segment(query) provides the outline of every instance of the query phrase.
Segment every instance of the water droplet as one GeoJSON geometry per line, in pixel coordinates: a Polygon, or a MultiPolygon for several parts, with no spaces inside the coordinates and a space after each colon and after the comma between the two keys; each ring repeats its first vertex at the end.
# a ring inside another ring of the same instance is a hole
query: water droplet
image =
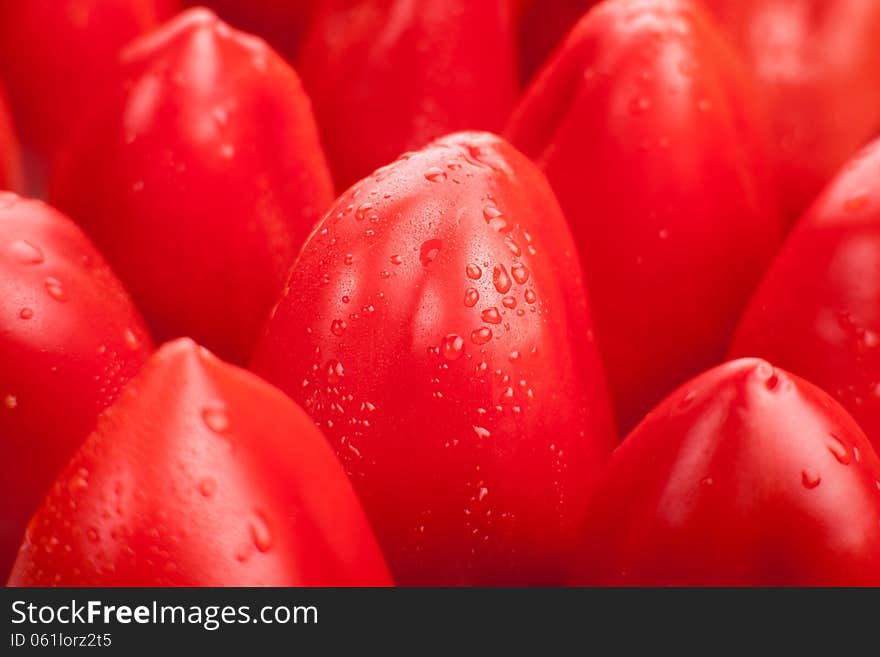
{"type": "Polygon", "coordinates": [[[92,543],[98,543],[100,539],[99,533],[96,527],[89,527],[86,531],[87,540],[92,543]]]}
{"type": "Polygon", "coordinates": [[[203,407],[201,414],[205,425],[212,431],[216,433],[221,433],[227,430],[229,426],[229,421],[226,413],[226,409],[224,404],[218,402],[203,407]]]}
{"type": "Polygon", "coordinates": [[[441,347],[443,356],[448,360],[454,361],[460,358],[463,352],[464,344],[464,339],[460,336],[456,334],[449,334],[444,337],[441,347]]]}
{"type": "Polygon", "coordinates": [[[664,228],[665,229],[660,229],[658,234],[660,239],[662,240],[666,240],[668,238],[669,234],[668,230],[664,228]]]}
{"type": "Polygon", "coordinates": [[[4,406],[9,410],[14,410],[18,404],[16,396],[9,394],[4,397],[4,406]]]}
{"type": "Polygon", "coordinates": [[[485,322],[493,324],[498,324],[502,322],[502,318],[497,308],[492,307],[482,311],[481,315],[481,319],[485,322]]]}
{"type": "Polygon", "coordinates": [[[481,278],[482,272],[481,268],[475,264],[468,264],[466,267],[466,274],[469,278],[473,280],[477,280],[481,278]]]}
{"type": "Polygon", "coordinates": [[[528,280],[529,276],[529,271],[524,265],[517,263],[519,264],[514,264],[511,268],[511,273],[515,281],[519,284],[524,284],[528,280]]]}
{"type": "Polygon", "coordinates": [[[483,427],[479,426],[473,426],[474,434],[480,439],[487,439],[491,437],[491,434],[489,430],[483,427]]]}
{"type": "Polygon", "coordinates": [[[420,261],[425,267],[435,260],[441,248],[442,244],[441,240],[437,239],[432,239],[424,242],[420,248],[420,261]]]}
{"type": "Polygon", "coordinates": [[[328,383],[332,386],[338,384],[344,376],[344,368],[341,362],[337,360],[332,360],[327,363],[326,371],[328,383]]]}
{"type": "Polygon", "coordinates": [[[850,462],[850,456],[848,451],[844,444],[835,435],[830,434],[827,442],[827,446],[838,462],[844,465],[848,465],[850,462]]]}
{"type": "Polygon", "coordinates": [[[220,149],[220,154],[223,159],[229,160],[233,158],[235,154],[235,147],[231,144],[226,143],[222,145],[220,149]]]}
{"type": "Polygon", "coordinates": [[[509,226],[502,213],[493,205],[488,205],[483,208],[483,216],[489,227],[498,232],[505,232],[509,230],[509,226]]]}
{"type": "Polygon", "coordinates": [[[493,283],[497,291],[502,294],[507,293],[511,287],[511,281],[507,271],[503,265],[498,265],[493,270],[493,283]]]}
{"type": "Polygon", "coordinates": [[[779,377],[775,369],[768,362],[760,362],[757,366],[755,371],[759,379],[763,381],[768,390],[772,391],[779,385],[779,377]]]}
{"type": "Polygon", "coordinates": [[[856,463],[861,463],[861,453],[858,447],[857,446],[853,446],[852,453],[853,453],[853,457],[856,463]]]}
{"type": "Polygon", "coordinates": [[[42,250],[37,246],[26,240],[17,240],[9,245],[9,251],[17,260],[23,264],[37,265],[43,263],[45,258],[42,250]]]}
{"type": "Polygon", "coordinates": [[[479,299],[479,293],[477,289],[472,287],[468,287],[465,293],[464,300],[464,305],[467,307],[474,307],[479,299]]]}
{"type": "Polygon", "coordinates": [[[489,222],[489,227],[493,230],[499,233],[505,232],[509,232],[511,229],[510,225],[507,222],[503,217],[499,217],[489,222]]]}
{"type": "Polygon", "coordinates": [[[340,319],[332,320],[331,327],[331,333],[337,337],[343,335],[347,327],[346,321],[340,319]]]}
{"type": "Polygon", "coordinates": [[[530,289],[527,289],[524,294],[525,301],[529,304],[534,304],[536,300],[536,295],[534,291],[530,289]]]}
{"type": "Polygon", "coordinates": [[[362,220],[366,217],[368,212],[373,209],[373,204],[368,201],[363,203],[359,206],[355,212],[355,218],[358,220],[362,220]]]}
{"type": "Polygon", "coordinates": [[[802,470],[802,483],[806,488],[810,489],[814,489],[819,485],[821,481],[821,477],[813,470],[809,469],[802,470]]]}
{"type": "Polygon", "coordinates": [[[205,477],[198,482],[198,489],[201,495],[205,497],[209,497],[213,496],[217,488],[217,483],[215,479],[211,477],[205,477]]]}
{"type": "Polygon", "coordinates": [[[45,286],[47,291],[50,296],[57,301],[62,301],[66,300],[66,294],[62,284],[57,278],[51,277],[47,277],[45,280],[45,286]]]}
{"type": "Polygon", "coordinates": [[[126,329],[124,333],[124,340],[128,348],[132,350],[136,350],[140,348],[141,342],[134,332],[130,329],[126,329]]]}
{"type": "Polygon", "coordinates": [[[515,350],[509,353],[508,360],[509,358],[510,362],[514,363],[518,362],[521,358],[521,354],[519,351],[515,350]]]}
{"type": "Polygon", "coordinates": [[[32,318],[35,312],[29,307],[25,307],[20,310],[19,316],[22,320],[28,320],[32,318]]]}
{"type": "Polygon", "coordinates": [[[482,327],[475,330],[471,333],[471,339],[474,344],[481,345],[485,344],[492,339],[492,331],[487,327],[482,327]]]}
{"type": "Polygon", "coordinates": [[[252,539],[255,546],[259,551],[265,553],[272,547],[273,538],[268,519],[264,513],[259,510],[255,510],[250,521],[250,530],[252,539]]]}
{"type": "Polygon", "coordinates": [[[78,493],[87,489],[89,485],[88,479],[90,472],[84,468],[78,468],[77,470],[69,480],[68,485],[69,490],[73,493],[78,493]]]}
{"type": "Polygon", "coordinates": [[[505,243],[508,248],[513,255],[517,257],[521,256],[521,249],[511,237],[505,238],[505,243]]]}
{"type": "Polygon", "coordinates": [[[696,393],[693,391],[688,391],[684,396],[679,403],[679,407],[687,407],[693,402],[696,397],[696,393]]]}
{"type": "Polygon", "coordinates": [[[484,499],[488,494],[488,488],[484,486],[480,487],[478,495],[478,501],[483,501],[484,499]]]}
{"type": "Polygon", "coordinates": [[[446,173],[441,168],[437,167],[432,167],[424,172],[424,176],[428,181],[435,182],[441,182],[446,180],[446,173]]]}
{"type": "Polygon", "coordinates": [[[487,223],[496,218],[502,216],[501,211],[495,206],[490,204],[483,207],[483,214],[484,218],[487,223]]]}
{"type": "Polygon", "coordinates": [[[401,257],[398,255],[392,255],[390,259],[391,263],[395,265],[399,265],[403,262],[402,261],[401,257]]]}
{"type": "Polygon", "coordinates": [[[507,309],[512,309],[516,308],[517,303],[515,298],[511,296],[507,296],[502,299],[502,303],[507,309]]]}

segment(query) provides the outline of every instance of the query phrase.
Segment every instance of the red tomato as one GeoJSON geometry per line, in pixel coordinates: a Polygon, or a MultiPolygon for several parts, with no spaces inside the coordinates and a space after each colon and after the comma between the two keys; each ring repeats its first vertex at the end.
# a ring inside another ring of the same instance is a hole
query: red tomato
{"type": "Polygon", "coordinates": [[[581,254],[595,316],[596,330],[622,428],[628,429],[668,391],[706,367],[721,360],[737,318],[778,243],[781,227],[760,145],[763,132],[756,115],[751,89],[733,52],[727,48],[699,6],[687,0],[614,0],[598,6],[583,18],[532,85],[510,122],[508,136],[545,170],[565,212],[581,254]]]}
{"type": "Polygon", "coordinates": [[[745,53],[760,83],[759,88],[771,116],[775,149],[780,169],[780,186],[787,216],[794,221],[847,158],[877,133],[880,126],[880,69],[877,52],[880,41],[880,3],[874,0],[728,0],[705,0],[707,6],[714,10],[745,53]]]}
{"type": "Polygon", "coordinates": [[[193,5],[205,5],[217,12],[221,18],[239,29],[259,35],[267,40],[284,55],[292,55],[296,53],[308,26],[318,0],[252,0],[245,2],[238,0],[207,0],[201,3],[196,0],[187,3],[193,5]]]}
{"type": "Polygon", "coordinates": [[[19,147],[12,123],[2,86],[0,86],[0,190],[20,190],[23,183],[19,147]]]}
{"type": "Polygon", "coordinates": [[[19,129],[25,141],[47,154],[57,148],[69,134],[80,114],[96,93],[112,76],[118,51],[125,43],[151,29],[172,12],[177,0],[3,0],[0,4],[0,77],[6,81],[19,129]]]}
{"type": "Polygon", "coordinates": [[[340,197],[305,245],[255,355],[252,368],[293,397],[311,414],[335,447],[365,505],[396,580],[403,584],[497,584],[561,582],[590,488],[615,441],[602,371],[593,340],[577,257],[560,209],[542,173],[500,138],[484,133],[461,133],[444,138],[381,169],[340,197]]]}
{"type": "Polygon", "coordinates": [[[127,284],[158,338],[191,335],[228,359],[245,361],[270,308],[277,298],[290,265],[312,226],[332,200],[332,187],[308,101],[293,70],[262,41],[231,29],[206,10],[190,10],[123,51],[123,83],[110,93],[59,166],[51,197],[90,233],[127,284]]]}
{"type": "Polygon", "coordinates": [[[616,585],[880,585],[880,461],[861,429],[838,404],[816,386],[756,359],[744,359],[723,364],[695,378],[661,403],[626,439],[616,451],[592,501],[586,528],[576,583],[616,585]]]}
{"type": "Polygon", "coordinates": [[[418,148],[451,131],[465,129],[500,130],[514,102],[516,91],[516,70],[511,12],[508,0],[322,0],[301,53],[300,70],[311,97],[338,188],[342,189],[408,150],[418,148]]]}
{"type": "Polygon", "coordinates": [[[849,163],[795,227],[752,300],[740,324],[730,352],[737,355],[757,355],[770,358],[784,367],[814,382],[833,395],[858,421],[876,447],[880,447],[880,288],[877,284],[880,260],[880,142],[878,140],[849,163]]]}
{"type": "Polygon", "coordinates": [[[56,481],[44,503],[30,523],[9,582],[11,586],[311,586],[391,584],[387,569],[362,509],[335,456],[309,418],[283,394],[251,374],[221,361],[186,338],[164,345],[101,418],[97,428],[56,481]]]}
{"type": "Polygon", "coordinates": [[[528,82],[539,68],[544,64],[548,57],[557,47],[579,18],[599,0],[519,0],[520,12],[518,19],[518,37],[520,77],[523,82],[528,82]]]}
{"type": "Polygon", "coordinates": [[[137,372],[152,348],[151,339],[123,287],[89,241],[70,220],[41,202],[22,199],[10,193],[0,193],[0,392],[0,453],[6,465],[0,484],[0,572],[8,572],[26,524],[54,477],[94,426],[98,413],[114,400],[122,386],[137,372]]]}

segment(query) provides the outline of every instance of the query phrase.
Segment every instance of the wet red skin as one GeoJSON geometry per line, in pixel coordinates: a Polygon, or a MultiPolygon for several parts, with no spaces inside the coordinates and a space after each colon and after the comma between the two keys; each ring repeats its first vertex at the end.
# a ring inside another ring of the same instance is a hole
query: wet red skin
{"type": "Polygon", "coordinates": [[[702,374],[669,396],[630,434],[614,454],[591,503],[575,583],[594,585],[717,585],[721,586],[832,585],[877,586],[880,581],[880,461],[863,432],[840,405],[814,385],[756,359],[732,361],[702,374]]]}
{"type": "Polygon", "coordinates": [[[519,0],[518,39],[520,78],[523,83],[527,83],[561,43],[568,32],[574,25],[598,0],[519,0]]]}
{"type": "Polygon", "coordinates": [[[466,129],[500,130],[515,101],[517,77],[510,0],[324,0],[319,5],[297,65],[312,101],[339,191],[406,151],[418,148],[451,131],[466,129]]]}
{"type": "Polygon", "coordinates": [[[99,253],[72,221],[41,202],[22,199],[10,193],[0,193],[0,392],[0,453],[6,466],[0,485],[0,572],[7,575],[28,520],[56,475],[94,426],[98,414],[115,399],[121,387],[137,372],[152,349],[151,339],[135,306],[99,253]]]}
{"type": "Polygon", "coordinates": [[[391,585],[388,571],[361,507],[337,459],[307,415],[279,391],[246,371],[221,361],[189,339],[176,340],[163,346],[100,419],[98,426],[53,485],[43,505],[31,521],[9,581],[10,586],[330,586],[391,585]]]}
{"type": "Polygon", "coordinates": [[[204,2],[187,2],[193,6],[206,6],[217,12],[221,18],[237,28],[260,36],[270,42],[278,51],[287,56],[294,56],[297,52],[319,0],[252,0],[246,3],[239,0],[208,0],[204,2]]]}
{"type": "Polygon", "coordinates": [[[6,0],[0,4],[0,77],[6,82],[23,141],[45,155],[53,153],[70,133],[84,108],[111,78],[119,50],[130,40],[154,28],[175,11],[177,0],[6,0]]]}
{"type": "Polygon", "coordinates": [[[592,337],[589,315],[574,247],[559,208],[542,173],[500,138],[484,133],[461,133],[443,139],[380,170],[342,195],[307,242],[255,354],[251,368],[292,396],[317,422],[341,458],[369,514],[396,581],[401,584],[529,584],[562,582],[591,486],[615,442],[602,370],[592,337]]]}
{"type": "Polygon", "coordinates": [[[206,10],[190,10],[123,51],[123,83],[109,94],[59,165],[50,196],[88,231],[116,269],[140,306],[158,339],[188,334],[233,362],[244,362],[273,302],[277,299],[290,264],[321,212],[332,202],[332,187],[308,101],[293,70],[262,41],[231,29],[206,10]]]}
{"type": "Polygon", "coordinates": [[[876,283],[880,269],[880,144],[878,140],[848,163],[794,228],[754,296],[741,320],[731,347],[732,355],[765,357],[817,384],[832,395],[854,416],[876,447],[880,447],[880,315],[880,291],[876,283]]]}
{"type": "Polygon", "coordinates": [[[794,222],[844,162],[880,131],[880,69],[877,65],[877,45],[880,41],[880,4],[872,0],[740,0],[704,0],[745,54],[758,82],[758,87],[772,121],[774,147],[780,170],[780,186],[786,217],[794,222]]]}
{"type": "Polygon", "coordinates": [[[622,432],[628,430],[664,395],[691,376],[721,360],[738,317],[777,246],[781,231],[767,159],[760,147],[763,133],[749,83],[737,60],[698,6],[685,0],[635,0],[603,3],[581,20],[526,93],[508,127],[507,135],[546,172],[563,208],[581,254],[600,344],[622,432]]]}

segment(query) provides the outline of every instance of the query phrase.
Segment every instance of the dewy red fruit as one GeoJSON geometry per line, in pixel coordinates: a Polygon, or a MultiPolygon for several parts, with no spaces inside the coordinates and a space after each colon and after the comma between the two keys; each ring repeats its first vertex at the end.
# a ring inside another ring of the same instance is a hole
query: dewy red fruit
{"type": "Polygon", "coordinates": [[[9,585],[112,586],[286,586],[387,585],[392,582],[362,509],[335,456],[309,418],[282,393],[244,370],[224,363],[188,339],[180,339],[161,348],[102,417],[97,428],[63,472],[31,522],[10,579],[9,585]]]}
{"type": "Polygon", "coordinates": [[[880,447],[880,298],[877,283],[880,266],[880,140],[864,150],[846,166],[794,228],[757,291],[741,321],[731,348],[731,354],[765,357],[817,384],[834,396],[854,416],[876,447],[880,447]]]}
{"type": "Polygon", "coordinates": [[[112,76],[119,50],[130,40],[152,29],[171,14],[176,2],[172,0],[4,0],[0,5],[0,76],[7,84],[18,125],[24,141],[50,155],[68,136],[80,114],[112,76]]]}
{"type": "Polygon", "coordinates": [[[737,59],[697,4],[684,0],[611,0],[595,7],[577,25],[526,94],[510,123],[508,136],[545,171],[561,203],[580,251],[595,316],[597,334],[622,428],[629,429],[672,388],[722,358],[738,316],[776,248],[781,232],[770,175],[761,146],[763,134],[752,90],[737,59]]]}
{"type": "Polygon", "coordinates": [[[561,211],[543,175],[523,156],[498,137],[483,133],[460,133],[440,140],[381,169],[340,196],[305,246],[254,356],[253,369],[291,395],[311,414],[337,451],[365,505],[396,580],[403,584],[531,584],[563,581],[591,486],[615,442],[603,375],[593,340],[577,257],[561,211]]]}
{"type": "Polygon", "coordinates": [[[0,484],[0,572],[7,573],[28,521],[54,477],[94,426],[98,414],[115,399],[120,389],[139,369],[153,347],[142,320],[122,286],[90,242],[70,220],[42,203],[22,199],[10,193],[0,193],[0,390],[0,454],[5,465],[0,484]]]}
{"type": "Polygon", "coordinates": [[[12,122],[2,85],[0,87],[0,191],[5,190],[19,191],[23,183],[19,146],[12,122]]]}
{"type": "Polygon", "coordinates": [[[422,147],[432,140],[454,130],[471,129],[500,130],[516,98],[516,68],[510,0],[361,0],[324,0],[319,6],[300,58],[300,69],[313,103],[338,188],[342,189],[408,150],[422,147]]]}
{"type": "Polygon", "coordinates": [[[122,55],[122,83],[105,98],[59,167],[51,197],[87,230],[128,286],[158,338],[190,335],[233,362],[246,360],[293,259],[321,212],[332,202],[332,186],[309,105],[294,71],[260,40],[231,29],[206,10],[190,10],[155,33],[129,46],[122,55]]]}
{"type": "Polygon", "coordinates": [[[841,165],[880,130],[880,69],[876,50],[880,41],[880,3],[873,0],[714,0],[703,0],[713,10],[745,54],[759,82],[758,88],[771,118],[776,156],[780,171],[780,186],[787,218],[794,221],[841,165]]]}
{"type": "Polygon", "coordinates": [[[609,585],[880,585],[880,460],[862,431],[844,410],[816,386],[756,359],[744,359],[724,364],[694,379],[662,402],[630,435],[616,451],[591,503],[575,583],[609,585]]]}

